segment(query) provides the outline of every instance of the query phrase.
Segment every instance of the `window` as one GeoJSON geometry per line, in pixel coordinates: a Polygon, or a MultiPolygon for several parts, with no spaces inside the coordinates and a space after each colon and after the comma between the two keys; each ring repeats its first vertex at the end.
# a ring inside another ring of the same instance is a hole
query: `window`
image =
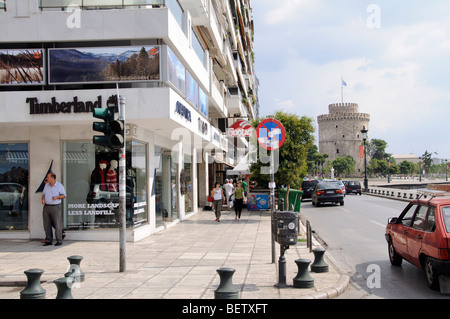
{"type": "Polygon", "coordinates": [[[0,230],[28,230],[28,203],[29,183],[28,185],[29,175],[28,143],[0,143],[0,230]]]}
{"type": "Polygon", "coordinates": [[[427,206],[421,205],[417,210],[412,226],[412,227],[416,229],[423,230],[424,228],[426,219],[425,219],[428,208],[427,206]]]}
{"type": "Polygon", "coordinates": [[[412,218],[417,207],[417,205],[411,205],[406,208],[406,212],[403,213],[401,219],[400,223],[403,225],[407,226],[411,226],[412,220],[412,218]]]}
{"type": "Polygon", "coordinates": [[[426,224],[426,231],[429,232],[434,232],[435,228],[435,207],[430,207],[428,212],[426,224]]]}
{"type": "MultiPolygon", "coordinates": [[[[118,152],[100,149],[90,142],[63,142],[63,173],[62,180],[68,195],[64,203],[64,228],[71,230],[107,228],[118,228],[120,223],[119,204],[119,173],[118,168],[119,156],[118,152]]],[[[147,195],[147,173],[146,169],[147,145],[133,141],[127,141],[126,148],[126,217],[127,227],[136,227],[148,222],[147,195]]]]}
{"type": "Polygon", "coordinates": [[[6,0],[0,0],[0,11],[6,11],[6,0]]]}
{"type": "Polygon", "coordinates": [[[443,217],[447,232],[450,233],[450,206],[447,206],[442,208],[442,213],[443,217]]]}

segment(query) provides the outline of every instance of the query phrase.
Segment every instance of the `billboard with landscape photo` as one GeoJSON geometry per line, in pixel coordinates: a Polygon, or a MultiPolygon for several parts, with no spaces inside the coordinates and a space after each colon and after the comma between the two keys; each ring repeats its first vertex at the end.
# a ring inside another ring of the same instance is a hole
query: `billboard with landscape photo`
{"type": "Polygon", "coordinates": [[[49,84],[82,83],[117,82],[125,82],[148,81],[160,80],[160,46],[140,46],[138,47],[114,47],[92,48],[50,49],[49,50],[49,84]]]}

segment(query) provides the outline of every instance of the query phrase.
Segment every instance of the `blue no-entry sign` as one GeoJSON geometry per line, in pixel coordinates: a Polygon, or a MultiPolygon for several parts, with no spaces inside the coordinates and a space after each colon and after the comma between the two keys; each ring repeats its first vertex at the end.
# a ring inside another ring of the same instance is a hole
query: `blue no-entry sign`
{"type": "Polygon", "coordinates": [[[286,132],[284,126],[277,120],[272,118],[268,118],[270,119],[263,120],[258,126],[256,130],[257,135],[257,139],[260,146],[268,150],[276,150],[280,148],[283,144],[285,140],[286,136],[286,132]]]}

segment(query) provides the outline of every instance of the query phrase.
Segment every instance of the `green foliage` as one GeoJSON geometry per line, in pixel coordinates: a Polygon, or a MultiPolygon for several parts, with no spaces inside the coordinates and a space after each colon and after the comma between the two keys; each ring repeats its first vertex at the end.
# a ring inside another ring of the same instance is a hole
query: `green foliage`
{"type": "MultiPolygon", "coordinates": [[[[276,119],[282,123],[286,131],[286,138],[282,147],[277,152],[279,155],[279,163],[278,170],[274,176],[277,186],[286,185],[298,189],[300,188],[303,178],[307,173],[307,152],[314,142],[314,132],[313,119],[305,116],[299,117],[298,115],[282,112],[278,112],[273,115],[266,117],[276,119]]],[[[251,179],[257,181],[259,185],[268,185],[270,178],[270,174],[261,174],[261,167],[269,167],[269,163],[261,163],[258,155],[258,161],[251,166],[251,179]]],[[[256,128],[263,119],[259,119],[252,124],[256,128]]],[[[266,155],[270,155],[269,150],[266,155]]]]}

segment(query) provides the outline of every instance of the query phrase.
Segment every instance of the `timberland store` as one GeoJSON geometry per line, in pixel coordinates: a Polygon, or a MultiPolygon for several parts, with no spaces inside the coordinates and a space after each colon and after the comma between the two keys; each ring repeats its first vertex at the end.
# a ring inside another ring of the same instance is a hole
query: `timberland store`
{"type": "MultiPolygon", "coordinates": [[[[39,239],[44,237],[40,188],[49,169],[56,173],[57,179],[66,189],[67,197],[63,202],[64,229],[68,240],[117,240],[119,235],[118,196],[118,152],[92,144],[92,136],[103,134],[92,130],[93,119],[92,112],[93,107],[105,107],[117,94],[116,88],[97,90],[72,90],[0,92],[0,238],[29,239],[39,239]]],[[[126,98],[126,139],[127,241],[136,241],[179,221],[198,208],[198,189],[208,189],[207,182],[199,184],[198,179],[199,173],[206,182],[208,178],[208,165],[202,162],[201,148],[211,140],[211,128],[203,113],[186,101],[184,97],[171,87],[154,88],[130,88],[120,89],[120,95],[126,98]],[[187,136],[200,144],[180,143],[187,136]]]]}

